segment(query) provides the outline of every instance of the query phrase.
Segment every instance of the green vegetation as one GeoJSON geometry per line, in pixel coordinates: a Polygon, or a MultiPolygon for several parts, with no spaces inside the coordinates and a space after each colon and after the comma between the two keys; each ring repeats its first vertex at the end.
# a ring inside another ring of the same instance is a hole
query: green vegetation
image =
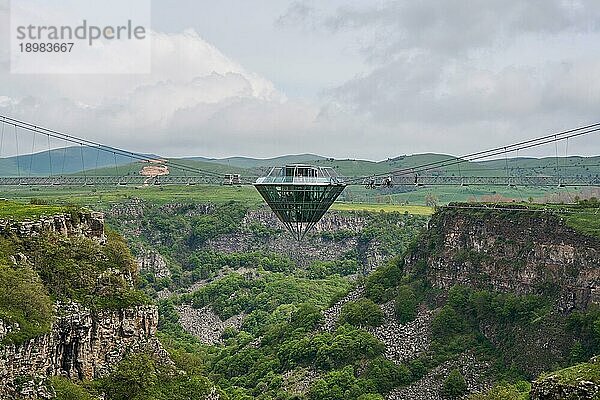
{"type": "MultiPolygon", "coordinates": [[[[456,286],[447,292],[433,289],[426,280],[427,265],[422,260],[408,270],[404,264],[407,251],[437,252],[440,244],[434,236],[425,248],[417,250],[414,239],[424,228],[430,209],[390,206],[377,213],[365,212],[363,205],[338,204],[339,210],[365,218],[365,228],[358,232],[350,230],[316,234],[312,239],[329,244],[349,239],[358,240],[356,248],[331,261],[293,262],[293,257],[265,250],[230,252],[216,251],[208,244],[223,235],[243,234],[265,243],[282,232],[258,223],[242,225],[244,214],[261,202],[251,188],[194,187],[184,194],[181,188],[120,189],[108,194],[81,189],[80,204],[102,197],[102,202],[143,198],[134,222],[130,215],[109,220],[115,229],[134,232],[128,239],[135,249],[153,248],[166,258],[170,276],[158,279],[149,272],[137,278],[133,259],[123,239],[111,232],[106,246],[86,239],[67,239],[53,235],[21,241],[9,235],[0,241],[0,290],[22,293],[15,297],[0,295],[0,317],[20,323],[22,337],[8,336],[6,340],[17,342],[44,332],[50,324],[52,300],[73,299],[95,309],[124,307],[148,302],[146,295],[130,287],[136,280],[149,295],[166,288],[174,294],[159,302],[159,337],[175,364],[176,370],[148,354],[129,354],[107,378],[91,383],[74,383],[58,377],[51,382],[60,398],[86,400],[102,391],[112,399],[202,399],[215,385],[228,399],[331,399],[356,400],[381,399],[394,388],[411,384],[441,364],[468,352],[492,365],[491,380],[508,380],[477,399],[526,398],[529,389],[517,381],[529,377],[514,360],[516,334],[541,328],[551,318],[568,340],[570,355],[558,355],[547,364],[558,365],[585,360],[600,349],[600,310],[592,309],[556,317],[550,313],[552,297],[518,296],[456,286]],[[394,300],[395,316],[402,325],[415,319],[419,307],[437,308],[431,327],[431,347],[416,359],[399,365],[383,357],[384,345],[367,330],[383,323],[384,316],[378,304],[394,300]],[[185,303],[197,308],[210,307],[220,318],[243,317],[241,324],[224,330],[218,343],[208,346],[183,330],[175,306],[185,303]],[[365,285],[366,298],[343,304],[338,323],[329,330],[323,329],[323,311],[349,292],[357,283],[365,285]],[[366,249],[376,242],[386,261],[368,276],[361,276],[366,249]],[[290,380],[309,371],[312,377],[306,395],[294,395],[290,389],[290,380]],[[31,265],[13,267],[9,256],[23,251],[31,265]],[[483,328],[494,332],[494,344],[482,333],[483,328]],[[174,204],[170,193],[179,196],[174,204]]],[[[445,379],[443,394],[450,399],[465,394],[466,384],[459,370],[453,370],[445,379]]],[[[463,261],[474,261],[479,254],[464,251],[456,256],[463,261]]],[[[592,226],[583,221],[569,222],[566,212],[564,218],[570,225],[592,226]]],[[[573,371],[593,376],[595,368],[573,371]]],[[[61,199],[49,190],[50,203],[61,199]]]]}
{"type": "Polygon", "coordinates": [[[57,300],[66,300],[78,302],[93,309],[122,308],[149,302],[147,295],[132,288],[132,282],[135,281],[137,268],[127,246],[121,237],[112,231],[107,233],[108,241],[104,246],[93,240],[81,237],[67,238],[57,234],[48,234],[26,238],[19,238],[7,232],[0,234],[0,317],[10,324],[17,323],[21,329],[8,334],[3,341],[7,342],[20,343],[47,332],[52,320],[52,303],[57,300]]]}
{"type": "Polygon", "coordinates": [[[403,324],[412,321],[416,318],[417,314],[418,300],[417,296],[413,289],[407,285],[403,285],[398,288],[397,295],[395,299],[395,313],[397,318],[399,322],[403,324]]]}
{"type": "Polygon", "coordinates": [[[180,400],[189,399],[203,399],[210,393],[212,386],[208,379],[196,375],[192,376],[180,375],[171,367],[163,365],[150,355],[142,354],[131,355],[120,362],[115,370],[106,378],[99,381],[96,386],[104,392],[112,400],[130,400],[163,399],[180,400]]]}
{"type": "Polygon", "coordinates": [[[0,219],[10,219],[19,221],[26,219],[35,219],[42,216],[49,216],[57,214],[61,214],[69,211],[69,207],[41,204],[27,204],[4,200],[0,200],[0,219]]]}
{"type": "Polygon", "coordinates": [[[183,186],[152,186],[145,187],[59,187],[12,187],[3,189],[2,197],[21,202],[28,202],[32,197],[45,199],[50,205],[73,204],[80,206],[87,206],[99,211],[105,209],[108,205],[125,201],[134,198],[139,198],[157,204],[163,204],[175,202],[190,202],[220,204],[237,201],[250,206],[256,206],[263,203],[261,197],[252,186],[233,187],[229,186],[205,185],[183,186]]]}
{"type": "Polygon", "coordinates": [[[226,319],[241,312],[250,313],[256,310],[272,312],[281,305],[288,304],[296,304],[308,302],[319,307],[325,307],[330,303],[332,298],[336,298],[350,289],[351,285],[347,280],[335,275],[322,279],[310,279],[278,273],[270,273],[266,272],[253,279],[248,279],[238,273],[232,273],[221,279],[214,281],[191,294],[182,296],[179,301],[189,302],[195,307],[199,308],[210,304],[217,314],[226,319]]]}
{"type": "Polygon", "coordinates": [[[55,397],[56,400],[93,400],[94,398],[90,392],[83,387],[73,382],[66,378],[62,377],[51,377],[51,386],[54,388],[56,396],[55,397]]]}
{"type": "Polygon", "coordinates": [[[464,378],[459,369],[453,369],[446,378],[443,383],[442,390],[442,396],[450,398],[456,398],[460,397],[465,394],[467,390],[467,386],[464,378]]]}
{"type": "Polygon", "coordinates": [[[358,299],[360,300],[349,302],[344,304],[341,310],[339,321],[341,324],[346,323],[359,327],[376,327],[381,325],[384,321],[384,315],[380,308],[370,299],[358,299]]]}
{"type": "Polygon", "coordinates": [[[59,235],[44,235],[23,241],[22,248],[25,253],[44,283],[49,292],[55,299],[66,300],[74,300],[92,308],[122,308],[145,303],[149,301],[144,293],[131,289],[131,282],[136,278],[137,268],[127,246],[121,237],[113,232],[107,232],[108,239],[106,245],[100,245],[94,240],[81,237],[67,239],[59,235]]]}
{"type": "MultiPolygon", "coordinates": [[[[204,279],[210,280],[191,293],[176,295],[159,303],[161,340],[179,367],[191,373],[211,378],[231,399],[293,399],[287,391],[285,376],[305,370],[316,370],[319,377],[312,384],[305,398],[340,398],[340,394],[346,399],[381,399],[386,392],[399,385],[404,385],[420,378],[426,369],[423,364],[397,365],[383,358],[383,344],[361,327],[377,326],[384,320],[381,310],[372,300],[363,299],[345,304],[340,323],[332,333],[318,330],[323,319],[321,311],[346,294],[354,285],[350,278],[361,270],[358,252],[351,251],[332,261],[317,261],[302,267],[283,255],[259,251],[244,253],[221,253],[197,246],[208,238],[226,233],[247,231],[262,237],[278,234],[258,227],[235,224],[241,217],[240,205],[223,203],[211,209],[207,215],[196,216],[193,205],[169,207],[169,214],[156,207],[145,207],[141,226],[148,226],[148,232],[160,231],[160,236],[147,237],[166,244],[159,249],[173,261],[170,265],[172,276],[166,280],[151,281],[151,277],[142,277],[155,290],[166,287],[176,290],[204,279]],[[239,329],[227,328],[222,336],[223,345],[204,346],[181,328],[175,306],[179,303],[190,303],[195,307],[209,306],[223,319],[244,313],[245,317],[239,329]],[[221,213],[217,221],[209,215],[221,213]]],[[[384,231],[387,223],[395,225],[394,234],[384,235],[378,240],[390,251],[401,251],[424,224],[426,218],[394,213],[360,213],[367,221],[367,230],[361,233],[343,232],[338,235],[321,235],[321,240],[334,241],[356,236],[364,243],[384,231]]],[[[138,240],[147,240],[146,232],[138,240]]]]}
{"type": "Polygon", "coordinates": [[[386,204],[367,204],[357,203],[337,202],[332,205],[331,209],[338,211],[357,211],[380,212],[380,211],[387,212],[407,213],[413,215],[420,215],[427,216],[433,214],[434,210],[432,207],[416,205],[386,204]]]}
{"type": "Polygon", "coordinates": [[[538,379],[542,380],[551,377],[559,383],[567,385],[572,384],[576,384],[582,381],[588,381],[596,383],[600,383],[600,360],[596,359],[593,362],[581,363],[555,372],[548,374],[544,374],[538,379]]]}
{"type": "Polygon", "coordinates": [[[564,219],[566,224],[572,228],[584,234],[600,238],[600,202],[595,198],[593,198],[588,201],[581,201],[575,206],[571,206],[564,212],[560,214],[564,219]]]}
{"type": "Polygon", "coordinates": [[[3,342],[21,343],[31,338],[49,331],[52,317],[52,302],[42,281],[38,275],[30,266],[24,265],[14,266],[0,265],[0,318],[11,324],[17,323],[20,328],[18,331],[10,333],[4,338],[3,342]]]}
{"type": "Polygon", "coordinates": [[[531,389],[529,382],[523,381],[519,381],[514,384],[506,383],[501,383],[496,385],[486,393],[476,394],[469,397],[469,400],[529,400],[529,393],[531,389]]]}
{"type": "Polygon", "coordinates": [[[231,202],[218,207],[211,213],[194,217],[192,221],[192,228],[191,235],[189,239],[189,243],[192,248],[203,244],[208,240],[222,234],[232,233],[240,227],[241,221],[248,209],[238,203],[231,202]]]}
{"type": "Polygon", "coordinates": [[[181,374],[172,366],[161,362],[153,355],[141,353],[129,355],[120,362],[109,376],[92,382],[75,383],[65,378],[58,377],[52,378],[51,383],[56,392],[55,400],[89,400],[97,398],[98,393],[105,393],[110,400],[145,400],[149,399],[162,400],[204,400],[211,391],[213,386],[208,379],[197,375],[190,376],[186,374],[181,374]]]}
{"type": "Polygon", "coordinates": [[[403,254],[407,250],[409,245],[414,239],[416,235],[426,224],[427,218],[422,216],[415,216],[394,212],[387,213],[383,212],[367,214],[368,225],[362,230],[359,239],[364,242],[374,240],[380,243],[380,250],[388,257],[393,257],[403,254]]]}

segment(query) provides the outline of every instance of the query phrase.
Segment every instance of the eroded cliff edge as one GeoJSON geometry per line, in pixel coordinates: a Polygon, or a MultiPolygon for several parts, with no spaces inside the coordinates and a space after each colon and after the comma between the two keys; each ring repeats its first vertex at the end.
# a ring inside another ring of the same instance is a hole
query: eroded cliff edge
{"type": "Polygon", "coordinates": [[[446,289],[458,284],[478,289],[489,289],[517,294],[555,295],[559,311],[582,309],[600,302],[600,239],[581,233],[567,225],[561,217],[555,214],[532,210],[500,211],[470,207],[460,208],[445,208],[435,213],[428,225],[426,233],[406,260],[407,270],[425,273],[428,281],[435,287],[446,289]]]}
{"type": "MultiPolygon", "coordinates": [[[[105,376],[127,353],[143,351],[166,354],[155,337],[158,324],[158,311],[155,305],[138,305],[125,308],[107,307],[91,307],[64,298],[54,302],[51,325],[47,333],[25,340],[5,340],[21,330],[19,324],[9,318],[0,319],[0,399],[18,398],[23,399],[54,398],[54,393],[47,380],[50,376],[61,376],[78,380],[89,380],[105,376]]],[[[62,242],[62,246],[69,246],[70,241],[87,240],[102,247],[107,240],[103,213],[81,212],[57,215],[29,221],[0,221],[4,236],[20,241],[48,236],[62,242]]],[[[96,276],[94,285],[105,292],[111,280],[117,279],[126,287],[132,287],[131,274],[109,269],[96,276]]],[[[26,268],[35,269],[35,262],[22,253],[8,254],[13,269],[26,268]]]]}

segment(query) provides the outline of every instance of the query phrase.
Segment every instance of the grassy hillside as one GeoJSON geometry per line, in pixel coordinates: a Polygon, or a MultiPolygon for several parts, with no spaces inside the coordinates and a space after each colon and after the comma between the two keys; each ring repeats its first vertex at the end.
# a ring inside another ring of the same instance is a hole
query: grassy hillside
{"type": "Polygon", "coordinates": [[[252,207],[262,203],[262,199],[256,190],[251,186],[236,187],[232,186],[196,185],[192,186],[151,186],[139,188],[131,187],[98,188],[94,187],[24,187],[4,188],[2,194],[6,198],[28,204],[31,198],[42,199],[50,204],[89,206],[94,209],[102,210],[114,203],[133,198],[139,198],[160,204],[183,201],[191,201],[221,204],[233,201],[240,201],[252,207]]]}
{"type": "Polygon", "coordinates": [[[216,159],[201,157],[192,157],[187,159],[196,161],[200,161],[214,163],[235,167],[249,169],[249,168],[270,167],[283,165],[287,164],[304,163],[314,164],[315,161],[325,159],[325,157],[312,154],[301,154],[297,155],[288,155],[263,159],[247,157],[232,157],[216,159]]]}
{"type": "MultiPolygon", "coordinates": [[[[270,167],[294,163],[305,163],[332,167],[342,176],[367,176],[375,174],[384,174],[393,170],[409,170],[415,167],[438,162],[458,160],[455,156],[439,154],[426,153],[414,155],[404,155],[377,162],[368,160],[348,159],[334,159],[312,154],[287,155],[263,159],[247,157],[232,157],[217,159],[202,157],[192,157],[171,159],[176,162],[218,173],[240,173],[247,176],[253,176],[260,172],[264,173],[270,167]]],[[[29,155],[22,155],[18,157],[0,158],[0,176],[17,176],[20,171],[21,176],[44,176],[50,173],[50,158],[52,161],[52,173],[56,175],[78,173],[84,170],[90,175],[119,175],[135,173],[141,168],[131,157],[115,155],[90,148],[68,147],[29,155]]],[[[512,175],[572,175],[595,176],[600,174],[600,156],[592,157],[573,157],[523,158],[515,158],[491,160],[478,162],[463,162],[457,165],[430,170],[422,174],[460,176],[504,176],[508,173],[512,175]]],[[[150,155],[153,159],[159,156],[150,155]]],[[[173,174],[180,174],[174,170],[173,174]]]]}
{"type": "MultiPolygon", "coordinates": [[[[255,172],[241,168],[224,165],[215,163],[185,159],[166,159],[186,168],[205,171],[210,174],[214,174],[223,175],[229,173],[237,173],[246,176],[255,172]]],[[[150,164],[143,162],[129,162],[124,164],[115,166],[114,164],[102,168],[85,170],[72,174],[79,176],[129,176],[133,175],[137,176],[143,167],[150,164]]],[[[198,175],[194,172],[190,172],[174,167],[169,168],[171,176],[181,176],[198,175]]]]}
{"type": "Polygon", "coordinates": [[[32,219],[42,216],[49,216],[66,212],[67,212],[69,207],[53,205],[49,205],[27,204],[4,200],[0,200],[0,219],[11,219],[15,220],[32,219]]]}
{"type": "Polygon", "coordinates": [[[53,175],[61,175],[70,174],[84,170],[118,166],[131,163],[132,159],[129,157],[103,152],[93,148],[73,146],[30,154],[5,158],[0,158],[0,176],[43,176],[48,176],[51,171],[53,175]]]}

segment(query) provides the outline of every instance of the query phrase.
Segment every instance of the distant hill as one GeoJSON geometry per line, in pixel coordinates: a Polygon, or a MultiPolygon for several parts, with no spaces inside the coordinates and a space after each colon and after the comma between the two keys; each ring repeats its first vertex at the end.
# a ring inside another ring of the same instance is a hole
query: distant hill
{"type": "Polygon", "coordinates": [[[260,159],[262,158],[238,157],[231,157],[218,159],[214,158],[196,157],[186,158],[190,160],[215,163],[227,165],[232,167],[245,168],[270,167],[297,163],[313,163],[317,160],[324,160],[327,158],[312,154],[300,154],[298,155],[288,155],[270,158],[260,159]]]}
{"type": "MultiPolygon", "coordinates": [[[[129,164],[134,160],[131,157],[116,155],[88,147],[71,146],[69,147],[61,148],[30,154],[5,158],[0,158],[0,176],[47,176],[51,173],[54,175],[65,175],[92,169],[119,166],[129,164]]],[[[157,157],[154,155],[150,155],[146,154],[147,157],[157,157]]]]}
{"type": "MultiPolygon", "coordinates": [[[[228,173],[239,174],[246,176],[255,175],[251,170],[203,161],[199,161],[188,159],[173,159],[167,158],[167,160],[192,169],[205,171],[209,173],[213,173],[223,175],[228,173]]],[[[116,167],[113,165],[101,168],[82,171],[78,171],[73,175],[104,176],[117,176],[138,175],[141,169],[148,164],[139,161],[119,165],[116,167]]],[[[194,173],[183,170],[185,169],[170,168],[170,175],[177,176],[195,175],[194,173]]]]}
{"type": "MultiPolygon", "coordinates": [[[[444,161],[459,160],[455,156],[431,153],[411,155],[402,155],[379,162],[354,159],[335,159],[313,154],[286,155],[267,159],[244,157],[213,158],[199,157],[173,158],[169,160],[197,169],[219,174],[238,173],[247,177],[261,175],[267,172],[269,167],[295,163],[303,163],[334,168],[340,176],[352,177],[382,174],[397,170],[405,170],[410,174],[412,168],[444,161]]],[[[74,174],[105,175],[124,175],[137,174],[143,165],[129,157],[99,151],[93,148],[82,148],[75,146],[16,157],[0,158],[0,176],[41,176],[74,174]]],[[[474,162],[465,162],[440,168],[434,168],[421,172],[421,175],[468,176],[504,176],[507,172],[513,175],[570,175],[595,176],[600,174],[600,156],[590,157],[573,156],[566,158],[562,157],[532,158],[513,158],[474,162]]],[[[172,169],[173,175],[185,175],[185,172],[172,169]]],[[[144,155],[151,158],[160,158],[155,155],[144,155]]]]}

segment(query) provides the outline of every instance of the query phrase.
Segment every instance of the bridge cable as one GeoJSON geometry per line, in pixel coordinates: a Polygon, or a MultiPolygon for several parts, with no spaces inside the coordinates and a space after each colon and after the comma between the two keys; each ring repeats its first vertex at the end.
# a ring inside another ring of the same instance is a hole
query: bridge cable
{"type": "MultiPolygon", "coordinates": [[[[475,157],[468,160],[463,159],[464,157],[454,159],[450,161],[437,162],[433,163],[425,164],[422,166],[407,168],[393,172],[391,173],[393,174],[402,176],[416,173],[418,178],[418,173],[438,169],[442,167],[446,167],[467,161],[471,162],[480,159],[503,154],[504,152],[503,147],[502,150],[493,149],[494,153],[491,153],[475,157]]],[[[526,149],[535,147],[554,142],[554,138],[536,143],[527,144],[517,148],[518,149],[526,149]]],[[[595,128],[590,130],[571,134],[567,137],[575,137],[598,132],[600,128],[595,128]]],[[[356,184],[354,183],[358,178],[346,180],[346,184],[356,184]]],[[[378,176],[389,175],[390,173],[384,174],[371,175],[374,176],[378,176]]],[[[557,140],[563,140],[567,138],[560,138],[557,140]]],[[[507,147],[513,147],[512,145],[507,147]]]]}
{"type": "Polygon", "coordinates": [[[49,165],[50,177],[54,176],[53,175],[52,156],[50,142],[50,137],[48,134],[47,136],[48,151],[49,165]]]}
{"type": "MultiPolygon", "coordinates": [[[[385,173],[377,174],[373,175],[379,177],[391,174],[398,175],[402,175],[413,174],[417,172],[421,172],[466,162],[470,162],[481,159],[503,154],[507,150],[525,149],[539,146],[572,137],[580,136],[600,131],[600,123],[597,123],[545,136],[539,138],[531,139],[506,146],[498,147],[465,155],[451,160],[445,160],[426,163],[419,166],[395,170],[385,173]]],[[[355,177],[346,181],[346,183],[351,184],[361,179],[369,177],[369,175],[364,177],[355,177]]]]}
{"type": "Polygon", "coordinates": [[[63,158],[62,162],[61,175],[65,176],[64,175],[65,165],[66,160],[66,156],[68,144],[68,143],[65,139],[65,144],[63,148],[63,158]]]}
{"type": "MultiPolygon", "coordinates": [[[[129,151],[106,145],[71,135],[46,128],[41,127],[19,120],[6,116],[2,116],[3,118],[9,121],[13,124],[17,124],[22,128],[28,130],[33,130],[37,131],[41,134],[48,134],[62,138],[66,138],[75,143],[88,146],[98,146],[103,151],[110,152],[114,151],[121,155],[125,155],[129,154],[133,157],[140,160],[148,162],[152,161],[152,158],[143,156],[143,155],[129,151]]],[[[194,167],[187,166],[170,160],[167,160],[166,164],[175,168],[183,170],[186,169],[191,172],[199,173],[210,176],[214,178],[222,176],[220,174],[194,167]]]]}
{"type": "Polygon", "coordinates": [[[33,167],[33,162],[35,151],[35,144],[36,134],[34,133],[32,133],[32,147],[30,157],[29,169],[28,173],[28,177],[31,177],[31,175],[33,167]]]}
{"type": "Polygon", "coordinates": [[[16,147],[17,159],[16,157],[17,163],[17,168],[18,172],[19,182],[19,184],[21,180],[20,163],[20,159],[18,141],[17,128],[15,124],[14,126],[14,130],[16,147]]]}
{"type": "Polygon", "coordinates": [[[3,123],[2,126],[0,140],[0,158],[2,158],[4,141],[5,127],[5,123],[3,123]]]}
{"type": "Polygon", "coordinates": [[[80,143],[80,154],[82,167],[82,171],[84,176],[84,185],[87,184],[87,180],[85,164],[84,159],[83,149],[83,145],[84,144],[80,143]]]}

